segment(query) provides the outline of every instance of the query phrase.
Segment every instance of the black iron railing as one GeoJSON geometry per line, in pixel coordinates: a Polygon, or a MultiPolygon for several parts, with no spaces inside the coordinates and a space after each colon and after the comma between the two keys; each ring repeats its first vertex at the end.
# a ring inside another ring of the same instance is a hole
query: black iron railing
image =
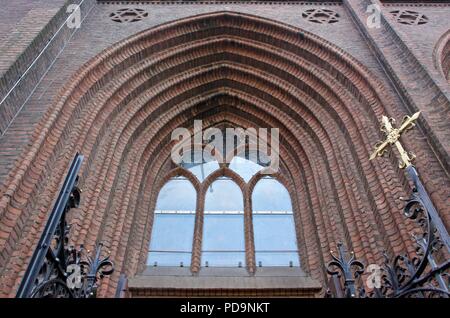
{"type": "Polygon", "coordinates": [[[404,215],[408,218],[416,221],[421,228],[422,234],[413,234],[416,250],[415,256],[411,258],[405,254],[395,256],[391,259],[385,252],[385,263],[380,266],[373,264],[369,268],[371,272],[364,283],[361,277],[366,268],[362,263],[353,259],[353,255],[349,258],[342,245],[338,243],[338,256],[332,255],[333,259],[327,266],[327,271],[330,276],[329,284],[326,296],[339,298],[352,297],[397,298],[410,297],[423,298],[442,297],[446,298],[450,297],[450,262],[448,258],[450,249],[449,235],[421,182],[415,167],[411,164],[406,170],[414,185],[411,196],[406,202],[404,209],[404,215]]]}
{"type": "Polygon", "coordinates": [[[16,297],[21,298],[80,298],[95,297],[99,279],[106,275],[110,275],[114,271],[113,264],[108,257],[102,259],[101,254],[102,243],[98,245],[93,258],[89,254],[82,246],[78,249],[72,246],[68,246],[68,236],[70,227],[66,222],[66,215],[70,209],[79,207],[81,196],[81,191],[78,187],[78,174],[84,157],[77,153],[72,162],[60,192],[58,196],[41,237],[31,259],[18,290],[16,297]]]}
{"type": "Polygon", "coordinates": [[[449,297],[450,283],[450,258],[450,239],[449,234],[420,179],[417,171],[411,161],[417,156],[406,151],[400,141],[400,137],[415,126],[420,116],[420,111],[410,116],[405,116],[397,129],[395,125],[395,119],[382,116],[381,123],[381,130],[386,138],[375,145],[375,150],[370,157],[370,161],[385,154],[391,145],[398,150],[400,157],[399,167],[405,170],[413,185],[412,192],[404,208],[404,215],[408,218],[416,221],[421,228],[422,234],[413,234],[417,254],[411,258],[405,254],[396,256],[391,260],[385,252],[385,263],[381,266],[372,263],[367,268],[371,272],[364,285],[360,276],[366,271],[364,265],[352,257],[348,259],[342,245],[338,244],[338,257],[332,255],[333,261],[328,264],[327,271],[330,276],[329,287],[326,294],[327,297],[417,297],[421,298],[430,297],[449,297]],[[371,291],[366,292],[366,286],[371,291]]]}

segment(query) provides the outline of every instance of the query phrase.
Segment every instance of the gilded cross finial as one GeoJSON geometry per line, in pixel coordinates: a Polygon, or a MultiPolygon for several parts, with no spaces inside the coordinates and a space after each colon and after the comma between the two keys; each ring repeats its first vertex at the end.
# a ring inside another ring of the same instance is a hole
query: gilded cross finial
{"type": "Polygon", "coordinates": [[[381,130],[386,136],[386,140],[379,142],[375,145],[375,149],[369,159],[372,160],[378,156],[380,157],[384,155],[389,145],[395,145],[400,154],[401,160],[398,166],[403,169],[411,165],[411,161],[415,158],[415,155],[406,151],[405,150],[399,140],[403,133],[415,126],[415,122],[420,115],[420,111],[410,116],[405,116],[400,127],[401,128],[396,128],[392,125],[395,124],[395,119],[382,116],[381,130]]]}

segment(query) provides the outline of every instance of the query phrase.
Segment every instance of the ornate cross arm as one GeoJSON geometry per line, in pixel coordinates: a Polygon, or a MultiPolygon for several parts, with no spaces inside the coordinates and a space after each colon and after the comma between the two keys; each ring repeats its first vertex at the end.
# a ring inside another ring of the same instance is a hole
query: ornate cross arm
{"type": "Polygon", "coordinates": [[[414,184],[413,193],[406,207],[405,211],[410,211],[410,206],[418,204],[423,208],[430,217],[434,227],[436,228],[443,243],[448,252],[450,252],[450,238],[445,226],[442,221],[427,192],[421,181],[415,168],[411,162],[415,157],[413,154],[408,154],[403,147],[399,140],[403,133],[415,126],[415,122],[418,118],[421,112],[417,112],[411,116],[405,116],[400,127],[401,128],[394,128],[392,124],[396,121],[383,115],[381,125],[381,131],[385,133],[387,137],[385,141],[380,142],[375,146],[375,150],[370,157],[370,160],[382,155],[387,151],[387,147],[391,145],[395,145],[399,152],[401,157],[400,168],[406,168],[406,172],[414,184]]]}
{"type": "MultiPolygon", "coordinates": [[[[393,127],[394,120],[383,116],[381,129],[387,136],[386,140],[377,144],[375,151],[371,156],[371,160],[384,154],[390,145],[395,145],[401,156],[400,168],[406,168],[405,172],[409,177],[413,184],[411,196],[406,202],[403,211],[404,216],[417,222],[422,232],[420,235],[414,234],[416,253],[412,256],[405,254],[396,256],[390,261],[389,257],[385,254],[386,261],[382,267],[371,263],[366,269],[377,268],[382,271],[375,270],[366,280],[366,285],[373,291],[366,293],[364,286],[360,287],[358,297],[416,297],[420,298],[429,297],[437,297],[450,298],[450,261],[447,256],[450,252],[450,237],[447,230],[422,183],[414,166],[411,162],[414,156],[405,151],[399,140],[402,134],[413,127],[420,113],[405,117],[399,129],[393,127]],[[433,257],[439,251],[439,258],[433,257]]],[[[328,264],[327,271],[331,278],[339,276],[344,278],[346,285],[333,294],[331,292],[326,295],[329,297],[354,297],[356,288],[355,280],[349,270],[350,265],[354,260],[347,261],[342,257],[337,258],[332,255],[333,261],[328,264]]],[[[362,266],[361,271],[365,270],[362,266]]]]}
{"type": "Polygon", "coordinates": [[[421,112],[417,112],[411,116],[405,116],[400,127],[401,128],[396,128],[392,125],[395,123],[395,119],[384,116],[382,118],[382,122],[381,131],[387,136],[386,140],[380,142],[375,145],[375,149],[370,157],[370,161],[374,159],[378,156],[382,156],[386,153],[388,146],[395,145],[401,157],[400,168],[405,168],[411,165],[412,160],[415,158],[415,155],[407,152],[405,150],[400,142],[400,138],[403,133],[411,129],[415,126],[415,122],[418,118],[421,112]]]}

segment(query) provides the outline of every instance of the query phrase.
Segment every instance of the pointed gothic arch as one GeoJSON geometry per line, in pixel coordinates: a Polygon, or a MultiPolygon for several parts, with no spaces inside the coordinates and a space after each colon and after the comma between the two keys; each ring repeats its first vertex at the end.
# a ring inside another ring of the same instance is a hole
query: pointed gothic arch
{"type": "Polygon", "coordinates": [[[285,24],[245,14],[230,12],[215,12],[177,20],[139,33],[110,47],[87,63],[68,81],[36,128],[29,147],[25,150],[6,183],[0,203],[0,215],[10,219],[10,234],[1,252],[1,266],[14,273],[9,278],[13,283],[2,282],[4,294],[13,294],[22,273],[16,269],[25,267],[45,219],[73,152],[79,151],[87,157],[80,176],[84,202],[74,218],[73,238],[75,242],[93,244],[96,240],[107,241],[117,268],[114,276],[106,279],[99,294],[113,296],[121,270],[131,276],[140,271],[144,263],[142,253],[149,239],[148,225],[151,220],[149,214],[157,196],[156,184],[168,173],[167,159],[170,155],[170,132],[177,127],[191,127],[193,118],[202,118],[208,127],[228,121],[240,127],[260,126],[279,127],[281,139],[282,175],[298,209],[296,215],[301,222],[304,245],[305,267],[311,276],[325,282],[324,264],[329,260],[329,252],[337,241],[345,239],[358,258],[370,263],[381,262],[383,249],[387,248],[396,252],[413,248],[409,234],[412,228],[396,210],[402,204],[399,197],[404,194],[405,182],[400,176],[395,159],[375,163],[367,161],[373,145],[379,138],[377,118],[395,108],[381,83],[360,63],[344,51],[315,35],[285,24]],[[384,246],[380,245],[368,236],[384,237],[384,246]],[[22,235],[17,243],[14,237],[19,231],[22,235]]]}

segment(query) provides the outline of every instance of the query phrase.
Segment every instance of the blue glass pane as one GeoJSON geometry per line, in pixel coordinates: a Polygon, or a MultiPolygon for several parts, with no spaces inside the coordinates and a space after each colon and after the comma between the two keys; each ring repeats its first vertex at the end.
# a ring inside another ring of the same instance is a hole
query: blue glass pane
{"type": "Polygon", "coordinates": [[[256,252],[255,254],[257,267],[261,261],[261,266],[286,266],[284,267],[290,266],[290,262],[292,262],[292,266],[300,266],[299,257],[297,252],[256,252]]]}
{"type": "Polygon", "coordinates": [[[291,261],[293,266],[299,266],[300,263],[298,255],[297,241],[294,221],[292,211],[292,207],[289,194],[285,187],[275,179],[266,178],[259,181],[255,187],[252,197],[253,211],[254,240],[255,244],[255,255],[257,263],[261,262],[263,266],[289,266],[291,261]],[[260,214],[261,211],[283,211],[287,214],[260,214]]]}
{"type": "Polygon", "coordinates": [[[189,171],[193,173],[200,182],[204,181],[208,176],[216,170],[220,168],[218,162],[216,161],[212,161],[201,164],[195,164],[190,166],[190,167],[185,166],[189,171]]]}
{"type": "Polygon", "coordinates": [[[263,169],[263,167],[252,161],[237,156],[232,159],[232,160],[229,166],[229,168],[238,174],[247,182],[258,172],[263,169]]]}
{"type": "Polygon", "coordinates": [[[156,206],[156,210],[188,210],[195,211],[196,207],[196,193],[195,189],[192,184],[188,180],[184,179],[173,179],[166,183],[163,187],[160,192],[158,197],[156,206]]]}
{"type": "Polygon", "coordinates": [[[191,253],[179,253],[157,252],[149,252],[148,254],[147,265],[154,266],[155,262],[157,263],[157,266],[180,266],[180,262],[182,262],[184,266],[190,266],[191,262],[191,253]]]}
{"type": "Polygon", "coordinates": [[[193,234],[195,218],[194,214],[185,215],[173,214],[155,214],[152,231],[152,234],[150,244],[150,251],[185,251],[189,252],[192,250],[193,238],[193,234]]]}
{"type": "Polygon", "coordinates": [[[196,192],[189,180],[176,178],[169,181],[161,190],[157,200],[156,209],[159,213],[155,213],[153,223],[147,265],[153,265],[156,261],[159,266],[180,266],[180,262],[183,262],[183,266],[189,266],[190,264],[195,219],[196,199],[196,192]],[[192,214],[179,214],[167,213],[167,211],[175,211],[192,211],[192,214]]]}
{"type": "Polygon", "coordinates": [[[255,249],[263,251],[264,250],[274,251],[279,250],[297,250],[295,228],[292,214],[284,215],[263,215],[253,214],[254,235],[255,249]]]}
{"type": "Polygon", "coordinates": [[[244,219],[243,214],[237,215],[227,215],[208,214],[204,215],[203,236],[203,251],[224,251],[222,250],[231,251],[245,251],[244,230],[244,219]]]}
{"type": "Polygon", "coordinates": [[[190,265],[192,245],[193,243],[193,234],[195,218],[195,214],[184,215],[176,214],[155,214],[153,225],[147,264],[152,266],[156,261],[159,266],[179,266],[181,261],[186,266],[190,265]]]}
{"type": "Polygon", "coordinates": [[[215,181],[207,192],[205,202],[205,209],[203,229],[202,252],[202,264],[204,267],[207,260],[210,266],[237,266],[240,261],[245,267],[245,246],[244,231],[243,200],[242,193],[239,187],[231,180],[226,179],[215,181]],[[235,211],[234,214],[210,214],[211,211],[235,211]]]}
{"type": "Polygon", "coordinates": [[[253,211],[292,211],[291,199],[289,194],[285,187],[275,179],[267,178],[262,178],[256,185],[253,191],[252,197],[253,211]]]}
{"type": "Polygon", "coordinates": [[[231,180],[227,179],[220,179],[213,182],[207,191],[205,201],[205,211],[243,211],[243,199],[242,192],[237,184],[231,180]]]}
{"type": "Polygon", "coordinates": [[[221,267],[238,267],[240,262],[242,267],[245,267],[245,252],[222,252],[218,253],[212,252],[202,252],[202,266],[221,267]],[[208,262],[208,265],[205,263],[208,262]]]}

